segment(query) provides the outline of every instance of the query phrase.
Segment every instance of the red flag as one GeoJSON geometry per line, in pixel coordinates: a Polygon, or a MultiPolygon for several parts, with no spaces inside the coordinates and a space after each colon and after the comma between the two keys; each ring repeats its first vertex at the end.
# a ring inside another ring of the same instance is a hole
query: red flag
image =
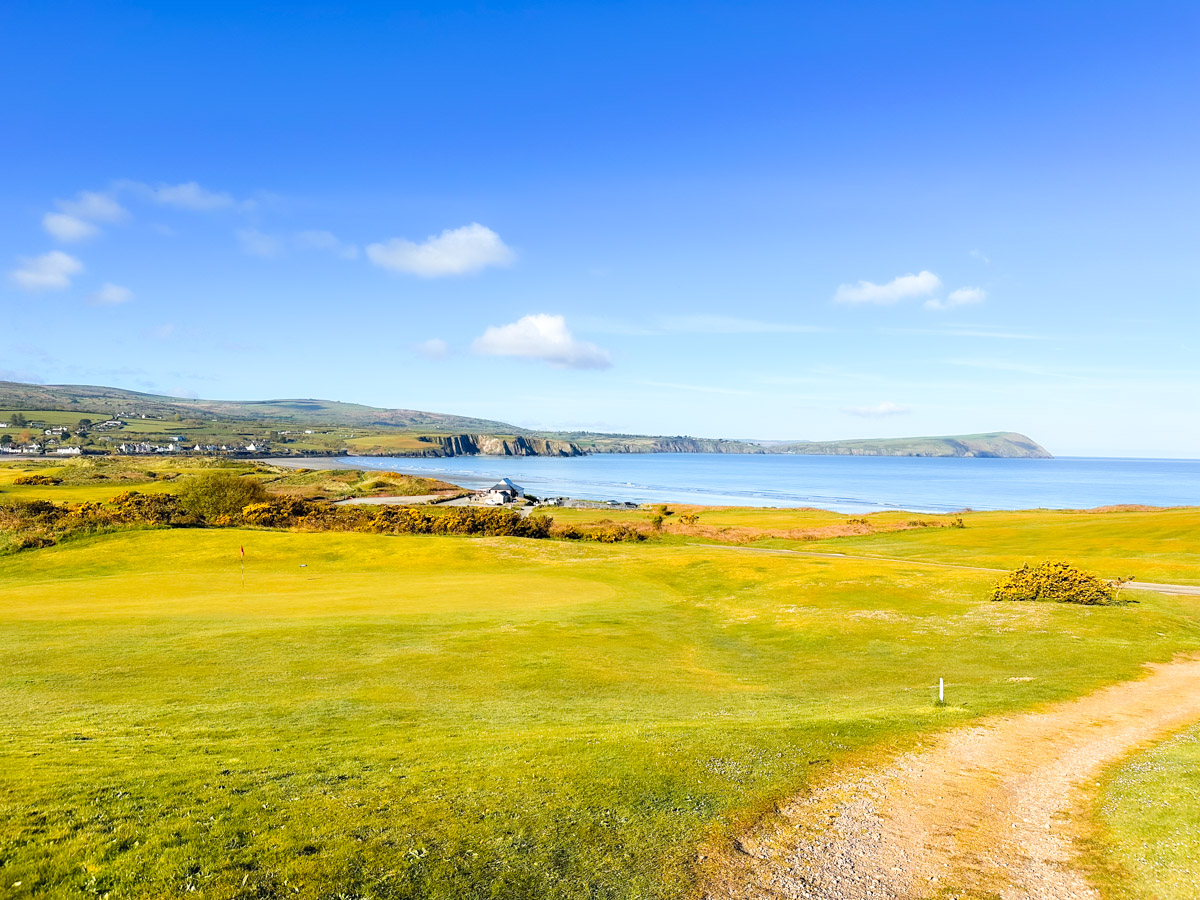
{"type": "Polygon", "coordinates": [[[245,555],[244,550],[244,546],[239,546],[240,551],[240,555],[243,560],[245,555]]]}

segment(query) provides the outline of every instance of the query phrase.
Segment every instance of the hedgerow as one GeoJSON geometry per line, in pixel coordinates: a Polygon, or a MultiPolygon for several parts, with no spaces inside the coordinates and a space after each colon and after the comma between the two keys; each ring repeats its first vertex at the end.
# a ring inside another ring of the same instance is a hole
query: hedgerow
{"type": "MultiPolygon", "coordinates": [[[[551,537],[552,519],[543,515],[523,516],[515,510],[487,508],[457,508],[337,506],[326,501],[308,501],[291,497],[273,497],[244,505],[232,514],[218,511],[208,516],[194,514],[179,496],[166,493],[147,494],[126,490],[105,503],[62,504],[44,500],[12,500],[0,506],[0,552],[49,546],[70,535],[134,527],[249,526],[267,528],[293,528],[306,531],[350,531],[401,534],[512,536],[531,538],[551,537]]],[[[227,508],[224,499],[210,508],[217,510],[227,508]]],[[[628,539],[598,536],[598,540],[628,539]]]]}

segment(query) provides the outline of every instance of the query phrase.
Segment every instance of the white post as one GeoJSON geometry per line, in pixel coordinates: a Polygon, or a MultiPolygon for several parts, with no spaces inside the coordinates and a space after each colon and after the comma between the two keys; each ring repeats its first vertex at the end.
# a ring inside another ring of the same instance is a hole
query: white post
{"type": "Polygon", "coordinates": [[[940,676],[939,681],[939,703],[944,703],[944,680],[940,676]]]}

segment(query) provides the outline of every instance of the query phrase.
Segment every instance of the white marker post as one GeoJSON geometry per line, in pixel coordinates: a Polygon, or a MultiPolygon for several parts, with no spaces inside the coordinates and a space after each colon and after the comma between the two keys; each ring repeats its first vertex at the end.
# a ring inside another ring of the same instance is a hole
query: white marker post
{"type": "Polygon", "coordinates": [[[944,703],[944,680],[940,676],[939,681],[939,703],[944,703]]]}

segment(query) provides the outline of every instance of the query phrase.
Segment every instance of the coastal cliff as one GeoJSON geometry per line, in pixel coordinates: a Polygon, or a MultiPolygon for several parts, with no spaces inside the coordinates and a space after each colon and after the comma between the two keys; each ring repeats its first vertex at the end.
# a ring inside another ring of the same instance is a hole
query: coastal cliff
{"type": "Polygon", "coordinates": [[[999,432],[982,434],[888,439],[870,439],[824,442],[794,442],[768,445],[769,452],[804,455],[896,456],[981,458],[1054,458],[1046,449],[1025,435],[1013,432],[999,432]]]}
{"type": "Polygon", "coordinates": [[[423,439],[438,446],[418,455],[425,456],[441,456],[448,457],[470,455],[508,456],[538,456],[571,457],[584,455],[584,450],[572,442],[524,436],[505,438],[480,434],[460,434],[449,436],[429,436],[423,439]]]}
{"type": "Polygon", "coordinates": [[[688,453],[762,454],[770,451],[758,445],[739,441],[716,439],[704,439],[688,437],[657,437],[634,440],[606,439],[597,440],[586,449],[591,453],[604,454],[688,453]]]}

